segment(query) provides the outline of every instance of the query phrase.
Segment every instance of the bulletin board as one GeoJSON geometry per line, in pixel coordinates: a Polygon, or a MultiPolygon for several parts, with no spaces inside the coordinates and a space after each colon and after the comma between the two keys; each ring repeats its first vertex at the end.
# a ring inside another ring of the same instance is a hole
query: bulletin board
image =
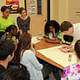
{"type": "Polygon", "coordinates": [[[30,0],[30,4],[31,14],[32,15],[36,14],[36,0],[30,0]]]}
{"type": "Polygon", "coordinates": [[[0,10],[1,8],[1,7],[7,5],[8,6],[13,5],[15,6],[12,6],[13,10],[11,11],[14,15],[15,12],[16,15],[16,9],[20,7],[24,7],[25,8],[26,7],[25,2],[25,0],[0,0],[0,10]]]}
{"type": "Polygon", "coordinates": [[[42,14],[42,0],[37,0],[37,14],[40,15],[42,14]]]}
{"type": "Polygon", "coordinates": [[[19,0],[6,0],[6,4],[10,9],[10,13],[18,13],[19,4],[19,0]]]}
{"type": "Polygon", "coordinates": [[[35,14],[40,15],[42,14],[42,0],[27,0],[27,5],[28,3],[27,8],[27,12],[31,15],[37,15],[35,14]]]}

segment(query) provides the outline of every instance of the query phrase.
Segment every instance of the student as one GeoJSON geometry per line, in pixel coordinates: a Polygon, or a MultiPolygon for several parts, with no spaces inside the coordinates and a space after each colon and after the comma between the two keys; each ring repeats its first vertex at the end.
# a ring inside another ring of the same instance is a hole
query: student
{"type": "Polygon", "coordinates": [[[8,64],[11,60],[12,62],[12,60],[14,56],[14,54],[15,46],[13,41],[5,40],[0,40],[0,74],[6,70],[8,66],[8,64]]]}
{"type": "Polygon", "coordinates": [[[30,30],[30,18],[31,17],[27,16],[26,11],[22,6],[19,11],[20,15],[21,16],[17,17],[17,24],[20,30],[20,34],[22,34],[26,32],[29,32],[30,30]]]}
{"type": "Polygon", "coordinates": [[[59,26],[58,22],[57,22],[54,20],[50,21],[49,21],[46,23],[44,32],[45,32],[44,38],[47,42],[58,43],[59,43],[59,41],[57,37],[57,35],[59,31],[60,26],[59,26]]]}
{"type": "Polygon", "coordinates": [[[21,64],[25,65],[30,73],[30,80],[43,80],[43,76],[41,71],[43,67],[42,64],[39,63],[35,55],[35,51],[32,45],[31,40],[31,35],[29,34],[25,35],[27,34],[23,34],[19,40],[19,42],[18,47],[16,52],[17,52],[19,53],[15,56],[17,57],[15,62],[18,62],[16,63],[20,62],[21,64]]]}
{"type": "Polygon", "coordinates": [[[72,35],[74,31],[74,29],[72,23],[68,21],[63,21],[65,22],[62,22],[61,26],[61,30],[60,34],[61,34],[59,38],[62,40],[63,35],[72,35]]]}
{"type": "Polygon", "coordinates": [[[74,47],[75,51],[75,53],[77,57],[77,63],[72,65],[73,66],[69,66],[64,69],[61,80],[79,80],[80,78],[80,40],[78,40],[75,45],[75,49],[74,47]]]}
{"type": "Polygon", "coordinates": [[[3,35],[6,29],[9,25],[14,25],[15,24],[12,18],[9,17],[10,11],[10,10],[7,6],[3,6],[1,7],[2,17],[0,17],[0,37],[3,35]]]}
{"type": "Polygon", "coordinates": [[[14,25],[10,25],[10,26],[6,28],[4,35],[2,35],[1,40],[14,40],[19,39],[19,35],[20,37],[18,30],[17,32],[17,27],[14,25]]]}
{"type": "Polygon", "coordinates": [[[75,25],[68,21],[64,21],[64,22],[62,22],[62,24],[61,24],[61,33],[60,34],[61,35],[60,38],[63,41],[62,37],[63,37],[63,35],[73,35],[74,41],[72,42],[72,45],[69,46],[64,46],[62,51],[68,50],[67,51],[73,51],[73,47],[72,47],[77,40],[80,39],[79,34],[80,34],[80,29],[78,28],[79,26],[75,26],[76,24],[75,25]],[[78,29],[77,28],[78,28],[78,29]],[[76,33],[77,33],[77,34],[76,33]],[[76,34],[76,35],[75,34],[76,34]],[[77,35],[78,35],[78,36],[77,35]],[[76,37],[77,36],[77,37],[76,37]]]}
{"type": "Polygon", "coordinates": [[[1,74],[0,75],[0,80],[30,80],[30,75],[26,67],[22,65],[21,64],[19,68],[16,68],[10,69],[1,74]]]}

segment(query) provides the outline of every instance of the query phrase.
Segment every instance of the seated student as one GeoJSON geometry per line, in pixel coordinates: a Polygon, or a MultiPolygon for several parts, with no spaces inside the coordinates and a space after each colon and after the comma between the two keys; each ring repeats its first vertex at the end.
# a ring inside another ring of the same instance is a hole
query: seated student
{"type": "Polygon", "coordinates": [[[22,65],[21,64],[19,68],[15,68],[7,70],[1,74],[0,75],[0,80],[30,80],[30,75],[26,67],[22,65]]]}
{"type": "Polygon", "coordinates": [[[61,80],[80,80],[80,40],[78,40],[75,45],[74,50],[75,48],[75,53],[77,57],[77,63],[72,65],[73,66],[69,66],[64,69],[61,80]]]}
{"type": "Polygon", "coordinates": [[[59,43],[59,41],[57,37],[57,35],[59,31],[60,26],[59,26],[58,22],[57,22],[54,20],[50,21],[48,21],[45,26],[45,33],[44,37],[47,42],[58,43],[59,43]]]}
{"type": "Polygon", "coordinates": [[[18,46],[16,53],[17,51],[18,53],[17,52],[15,57],[17,57],[15,61],[15,62],[19,63],[18,62],[26,66],[28,70],[30,73],[30,80],[43,80],[43,76],[41,71],[43,67],[43,65],[39,63],[35,55],[35,52],[33,46],[31,42],[31,35],[29,34],[24,34],[20,37],[19,41],[18,46]]]}
{"type": "Polygon", "coordinates": [[[14,25],[10,25],[10,26],[6,28],[4,35],[2,35],[1,40],[14,40],[19,39],[19,34],[17,30],[17,27],[14,25]]]}
{"type": "Polygon", "coordinates": [[[6,28],[11,25],[15,25],[15,24],[12,18],[9,17],[10,13],[10,11],[9,7],[5,6],[2,6],[1,8],[2,16],[0,18],[0,38],[4,33],[6,28]]]}
{"type": "Polygon", "coordinates": [[[23,33],[30,33],[30,23],[31,19],[29,15],[28,17],[26,13],[28,11],[24,10],[26,9],[22,7],[19,9],[20,16],[18,17],[17,18],[17,24],[19,28],[21,36],[23,33]]]}
{"type": "Polygon", "coordinates": [[[12,62],[12,60],[14,56],[14,54],[15,46],[13,41],[5,40],[0,40],[0,74],[6,70],[8,66],[8,64],[11,60],[12,62]]]}

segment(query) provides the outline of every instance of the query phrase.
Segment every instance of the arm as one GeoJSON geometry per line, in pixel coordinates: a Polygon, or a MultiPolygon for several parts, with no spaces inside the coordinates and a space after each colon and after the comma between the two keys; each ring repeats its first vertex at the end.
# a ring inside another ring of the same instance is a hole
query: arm
{"type": "Polygon", "coordinates": [[[70,72],[70,66],[69,66],[65,68],[61,77],[61,80],[68,80],[69,78],[68,79],[70,72]]]}
{"type": "Polygon", "coordinates": [[[44,65],[40,64],[35,55],[35,53],[33,53],[33,50],[30,54],[30,59],[31,65],[32,63],[37,70],[40,70],[44,67],[42,66],[44,65]]]}
{"type": "Polygon", "coordinates": [[[4,34],[3,36],[2,34],[1,40],[6,40],[6,34],[4,34]]]}
{"type": "Polygon", "coordinates": [[[23,33],[21,29],[19,31],[21,36],[23,33]]]}
{"type": "Polygon", "coordinates": [[[19,17],[17,19],[17,24],[19,28],[20,34],[21,36],[22,34],[22,28],[19,17]]]}
{"type": "Polygon", "coordinates": [[[11,18],[9,19],[12,21],[12,25],[15,25],[15,21],[11,18]]]}
{"type": "Polygon", "coordinates": [[[61,49],[62,52],[73,52],[74,50],[72,46],[73,45],[63,45],[61,49]]]}
{"type": "Polygon", "coordinates": [[[28,17],[27,28],[28,32],[30,29],[30,21],[31,21],[30,17],[28,17]]]}
{"type": "Polygon", "coordinates": [[[45,41],[51,43],[60,43],[60,42],[56,37],[56,40],[51,40],[47,38],[44,38],[45,41]]]}
{"type": "Polygon", "coordinates": [[[13,21],[13,25],[15,25],[14,19],[13,21]]]}

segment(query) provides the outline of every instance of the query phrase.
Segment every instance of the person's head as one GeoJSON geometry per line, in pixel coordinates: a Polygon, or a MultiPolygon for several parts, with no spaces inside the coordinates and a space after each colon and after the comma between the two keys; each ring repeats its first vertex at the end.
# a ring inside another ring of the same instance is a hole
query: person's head
{"type": "Polygon", "coordinates": [[[68,21],[64,21],[63,23],[62,21],[61,28],[61,32],[65,32],[64,33],[66,32],[70,34],[72,34],[74,31],[72,23],[68,21]]]}
{"type": "Polygon", "coordinates": [[[19,10],[19,12],[23,18],[24,17],[27,15],[26,12],[25,8],[21,7],[19,10]]]}
{"type": "Polygon", "coordinates": [[[19,63],[20,61],[20,56],[22,51],[25,52],[23,51],[27,50],[31,48],[31,38],[32,38],[30,34],[28,33],[26,34],[21,35],[20,39],[19,40],[19,41],[15,55],[14,60],[14,62],[19,63]]]}
{"type": "Polygon", "coordinates": [[[55,30],[54,26],[50,25],[49,27],[49,31],[52,32],[56,31],[55,30]]]}
{"type": "Polygon", "coordinates": [[[13,41],[9,40],[0,40],[0,61],[5,61],[9,62],[13,59],[14,55],[15,46],[13,41]]]}
{"type": "Polygon", "coordinates": [[[2,6],[1,8],[1,12],[2,12],[4,18],[8,18],[8,17],[10,13],[10,9],[6,6],[2,6]]]}
{"type": "Polygon", "coordinates": [[[52,32],[58,33],[60,28],[59,23],[57,21],[53,20],[49,21],[45,24],[45,32],[44,30],[45,34],[49,34],[47,33],[52,32]]]}
{"type": "Polygon", "coordinates": [[[10,25],[10,26],[6,28],[5,32],[8,32],[12,34],[12,36],[16,36],[17,34],[17,27],[14,25],[10,25]]]}
{"type": "Polygon", "coordinates": [[[32,36],[28,33],[26,34],[24,34],[20,37],[19,42],[20,43],[23,50],[27,50],[31,48],[31,40],[32,36]]]}
{"type": "Polygon", "coordinates": [[[75,43],[75,47],[74,48],[78,59],[80,59],[80,40],[79,40],[75,43]]]}
{"type": "Polygon", "coordinates": [[[26,67],[21,65],[20,64],[20,68],[13,68],[8,70],[1,74],[0,75],[0,80],[30,80],[30,75],[26,67]]]}

